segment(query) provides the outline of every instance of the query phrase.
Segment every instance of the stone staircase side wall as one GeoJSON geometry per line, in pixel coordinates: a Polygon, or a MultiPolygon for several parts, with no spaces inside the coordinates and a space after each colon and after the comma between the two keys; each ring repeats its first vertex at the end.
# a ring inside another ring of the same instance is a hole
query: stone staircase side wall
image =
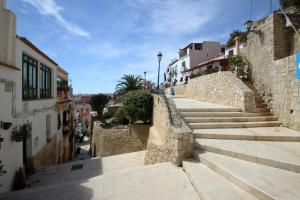
{"type": "MultiPolygon", "coordinates": [[[[260,30],[261,34],[248,33],[246,52],[244,55],[250,63],[251,71],[251,79],[253,82],[256,89],[270,108],[272,113],[277,116],[280,122],[285,126],[295,129],[300,130],[300,91],[299,89],[300,85],[299,80],[296,80],[295,73],[296,66],[294,54],[300,50],[299,42],[300,40],[291,27],[286,27],[285,19],[282,14],[277,13],[253,23],[252,29],[260,30]]],[[[290,19],[298,30],[300,27],[300,14],[295,14],[293,15],[289,15],[290,19]]]]}
{"type": "Polygon", "coordinates": [[[296,80],[296,70],[295,55],[275,61],[272,81],[272,85],[271,90],[272,96],[269,103],[271,110],[278,117],[279,121],[283,123],[283,125],[293,129],[300,130],[300,80],[296,80]]]}
{"type": "Polygon", "coordinates": [[[154,95],[153,125],[150,129],[150,133],[147,145],[147,150],[145,156],[145,164],[151,164],[165,162],[171,162],[177,166],[181,166],[183,158],[188,157],[191,155],[193,144],[193,138],[191,130],[190,130],[178,115],[176,116],[177,111],[171,99],[167,99],[162,96],[158,95],[154,95]]]}
{"type": "Polygon", "coordinates": [[[130,128],[124,128],[120,129],[118,128],[114,128],[106,129],[101,127],[97,121],[94,122],[93,137],[93,143],[91,144],[92,152],[93,156],[108,156],[120,154],[140,151],[145,150],[149,134],[149,125],[137,124],[132,124],[130,128]]]}
{"type": "MultiPolygon", "coordinates": [[[[189,98],[201,101],[218,104],[227,105],[235,107],[240,107],[244,111],[252,111],[255,107],[255,98],[253,92],[239,79],[231,72],[227,71],[219,72],[194,78],[189,80],[189,83],[185,85],[185,95],[189,98]]],[[[174,89],[175,95],[180,95],[175,92],[178,91],[182,91],[181,85],[179,86],[175,86],[174,89]]]]}

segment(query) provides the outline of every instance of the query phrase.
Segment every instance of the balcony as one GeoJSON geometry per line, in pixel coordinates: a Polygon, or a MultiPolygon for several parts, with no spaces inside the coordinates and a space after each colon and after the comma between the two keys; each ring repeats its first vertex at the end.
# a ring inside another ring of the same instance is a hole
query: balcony
{"type": "Polygon", "coordinates": [[[58,101],[67,100],[69,99],[69,95],[70,95],[69,91],[69,87],[67,86],[58,86],[57,89],[57,99],[58,101]]]}
{"type": "Polygon", "coordinates": [[[71,131],[71,127],[70,123],[66,123],[68,124],[64,124],[63,127],[63,135],[69,135],[71,131]]]}

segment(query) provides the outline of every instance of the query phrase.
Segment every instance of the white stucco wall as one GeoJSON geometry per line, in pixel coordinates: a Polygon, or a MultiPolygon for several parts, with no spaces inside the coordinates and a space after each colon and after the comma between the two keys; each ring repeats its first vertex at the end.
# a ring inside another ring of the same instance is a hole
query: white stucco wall
{"type": "MultiPolygon", "coordinates": [[[[21,71],[18,71],[18,83],[16,87],[17,94],[17,101],[16,106],[17,114],[20,119],[21,123],[32,122],[32,157],[47,143],[46,138],[46,115],[51,114],[51,136],[54,136],[57,132],[57,114],[55,110],[56,100],[57,90],[56,92],[57,85],[56,81],[57,71],[56,66],[32,49],[22,42],[21,40],[17,39],[16,44],[16,66],[21,69],[22,67],[22,57],[23,53],[33,58],[38,61],[38,72],[41,62],[51,69],[51,77],[52,81],[51,86],[52,94],[52,98],[46,99],[29,100],[23,101],[22,98],[22,82],[21,84],[22,76],[21,71]]],[[[39,87],[40,81],[38,81],[38,89],[39,87]]],[[[39,95],[39,89],[38,91],[38,97],[39,95]]]]}
{"type": "MultiPolygon", "coordinates": [[[[0,188],[0,193],[9,191],[11,188],[15,174],[18,169],[23,166],[22,142],[15,142],[10,140],[12,128],[9,130],[4,130],[0,128],[0,137],[5,139],[3,143],[1,143],[0,154],[0,160],[2,160],[4,165],[4,169],[8,172],[0,177],[0,185],[2,185],[0,188]]],[[[0,121],[8,122],[12,122],[14,125],[18,123],[17,119],[12,117],[12,94],[9,92],[5,92],[5,82],[0,82],[0,121]]],[[[13,71],[9,69],[6,69],[2,66],[0,66],[0,79],[2,79],[4,74],[7,75],[7,78],[12,78],[13,71]]]]}
{"type": "Polygon", "coordinates": [[[16,38],[15,25],[15,15],[10,11],[4,9],[4,1],[0,0],[0,55],[1,61],[7,64],[12,65],[20,69],[20,71],[0,65],[0,121],[11,122],[13,126],[8,130],[4,130],[0,128],[0,137],[4,138],[4,142],[1,143],[0,154],[0,158],[3,162],[7,171],[7,173],[0,177],[0,193],[10,191],[14,178],[16,170],[23,166],[23,142],[19,142],[11,141],[11,134],[14,127],[28,123],[32,123],[32,128],[31,155],[32,157],[47,143],[46,138],[46,115],[51,114],[51,136],[53,136],[59,132],[57,129],[57,114],[55,110],[56,100],[56,66],[32,49],[16,38]],[[52,82],[51,86],[52,90],[52,98],[48,99],[28,101],[22,101],[22,56],[23,52],[52,69],[52,82]],[[5,85],[8,86],[8,83],[14,85],[14,87],[10,87],[10,89],[5,91],[5,85]],[[15,94],[15,101],[13,101],[13,94],[15,94]]]}

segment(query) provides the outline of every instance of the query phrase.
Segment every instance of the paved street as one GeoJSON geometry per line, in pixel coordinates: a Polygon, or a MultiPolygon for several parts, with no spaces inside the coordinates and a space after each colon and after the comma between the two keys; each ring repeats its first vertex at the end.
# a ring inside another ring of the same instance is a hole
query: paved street
{"type": "Polygon", "coordinates": [[[73,199],[88,200],[96,199],[103,200],[109,199],[114,200],[133,200],[137,199],[142,200],[152,199],[168,200],[194,200],[199,199],[197,194],[182,169],[168,163],[154,165],[129,167],[130,168],[123,169],[92,178],[88,179],[72,181],[70,179],[65,182],[50,184],[46,186],[27,189],[4,195],[0,195],[0,199],[13,200],[21,199],[26,200],[55,200],[69,200],[73,199]]]}

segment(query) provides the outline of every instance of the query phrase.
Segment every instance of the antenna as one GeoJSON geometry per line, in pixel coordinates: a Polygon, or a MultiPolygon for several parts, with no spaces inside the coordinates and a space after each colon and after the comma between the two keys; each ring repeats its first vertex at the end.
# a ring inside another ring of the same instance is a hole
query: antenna
{"type": "Polygon", "coordinates": [[[273,8],[273,2],[274,1],[270,0],[270,14],[272,14],[273,8]]]}

